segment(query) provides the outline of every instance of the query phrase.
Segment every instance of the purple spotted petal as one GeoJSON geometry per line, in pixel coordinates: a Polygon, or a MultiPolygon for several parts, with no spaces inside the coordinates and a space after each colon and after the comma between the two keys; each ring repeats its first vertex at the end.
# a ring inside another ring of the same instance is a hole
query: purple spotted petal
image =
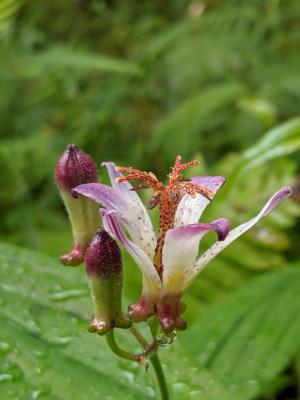
{"type": "MultiPolygon", "coordinates": [[[[182,199],[177,209],[175,217],[174,227],[190,224],[197,223],[203,212],[210,201],[203,196],[198,193],[194,199],[190,195],[186,194],[182,199]]],[[[221,176],[194,176],[191,181],[212,191],[214,196],[225,181],[225,177],[221,176]]]]}
{"type": "Polygon", "coordinates": [[[144,249],[151,259],[154,257],[154,252],[156,245],[156,240],[149,216],[139,198],[138,201],[129,196],[124,195],[122,191],[100,183],[78,185],[72,192],[75,196],[80,194],[93,200],[109,210],[113,210],[117,211],[121,218],[132,239],[136,244],[144,249]]]}
{"type": "Polygon", "coordinates": [[[200,241],[205,234],[213,229],[217,234],[219,240],[225,240],[230,228],[229,220],[221,218],[210,223],[202,224],[192,224],[168,230],[166,236],[162,254],[163,268],[163,286],[165,294],[178,293],[182,291],[186,277],[193,268],[197,258],[200,241]]]}
{"type": "Polygon", "coordinates": [[[283,187],[276,192],[268,201],[261,210],[255,217],[231,230],[224,241],[218,242],[213,245],[204,253],[200,257],[197,261],[193,270],[190,274],[187,281],[186,286],[187,287],[199,272],[218,254],[225,248],[240,236],[247,231],[252,227],[262,218],[272,211],[276,207],[286,198],[292,194],[292,191],[290,187],[283,187]]]}
{"type": "Polygon", "coordinates": [[[148,287],[153,291],[155,291],[161,287],[161,281],[159,276],[152,262],[148,256],[143,250],[130,240],[126,236],[121,228],[120,217],[116,211],[110,211],[105,209],[101,209],[100,211],[103,219],[104,229],[114,237],[117,238],[136,262],[140,269],[146,282],[148,287]]]}

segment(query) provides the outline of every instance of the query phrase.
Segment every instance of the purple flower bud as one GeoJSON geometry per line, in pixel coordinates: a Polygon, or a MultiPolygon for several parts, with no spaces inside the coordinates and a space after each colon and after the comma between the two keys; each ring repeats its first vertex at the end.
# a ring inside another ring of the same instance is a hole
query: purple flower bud
{"type": "Polygon", "coordinates": [[[98,176],[96,166],[92,158],[72,143],[67,148],[57,163],[55,171],[55,180],[58,188],[67,210],[72,227],[74,240],[73,248],[70,252],[63,255],[60,259],[63,265],[75,266],[81,264],[84,260],[85,252],[88,245],[100,224],[100,218],[98,210],[99,206],[93,201],[85,197],[79,195],[76,200],[72,197],[71,190],[78,185],[86,183],[98,182],[98,176]]]}
{"type": "Polygon", "coordinates": [[[96,276],[100,278],[103,277],[103,278],[122,274],[122,266],[121,253],[116,241],[112,239],[106,231],[102,229],[99,229],[90,244],[88,250],[86,254],[86,269],[88,277],[96,276]]]}
{"type": "Polygon", "coordinates": [[[89,183],[98,182],[98,177],[96,165],[90,156],[84,152],[74,144],[70,144],[65,151],[58,161],[55,171],[55,177],[56,183],[59,189],[71,192],[72,189],[77,186],[84,183],[89,183]]]}
{"type": "Polygon", "coordinates": [[[89,327],[89,332],[95,332],[101,335],[107,333],[112,327],[127,328],[131,326],[129,319],[123,313],[121,308],[122,288],[123,281],[122,268],[121,253],[117,244],[109,235],[105,230],[98,230],[95,236],[88,247],[86,254],[86,269],[92,296],[94,302],[95,310],[92,320],[89,327]]]}

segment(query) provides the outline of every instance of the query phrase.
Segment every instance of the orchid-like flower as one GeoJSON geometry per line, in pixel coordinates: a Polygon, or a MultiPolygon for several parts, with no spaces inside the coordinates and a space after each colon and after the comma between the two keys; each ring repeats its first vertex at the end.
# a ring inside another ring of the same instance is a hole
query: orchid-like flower
{"type": "Polygon", "coordinates": [[[215,256],[265,216],[291,194],[290,187],[284,187],[275,192],[256,216],[250,220],[230,230],[230,225],[228,219],[220,218],[210,223],[198,223],[203,212],[225,181],[223,176],[196,176],[189,180],[185,179],[181,173],[189,167],[197,165],[197,160],[182,165],[180,156],[178,156],[170,174],[166,185],[160,182],[154,174],[125,167],[116,167],[113,162],[102,163],[107,168],[113,187],[99,183],[88,183],[77,186],[73,191],[75,196],[80,194],[89,198],[100,204],[104,228],[126,248],[141,270],[143,277],[143,289],[140,301],[129,306],[129,314],[133,322],[143,321],[151,315],[157,313],[162,329],[166,332],[171,332],[175,329],[184,330],[187,323],[179,316],[184,310],[184,305],[181,301],[181,296],[195,278],[215,256]],[[148,208],[152,208],[158,205],[160,213],[158,234],[156,238],[148,212],[135,191],[142,188],[151,188],[154,192],[153,196],[149,202],[148,208]],[[198,257],[199,244],[203,236],[210,231],[215,231],[219,240],[198,257]],[[128,182],[132,180],[137,180],[142,183],[134,187],[128,182]],[[124,177],[123,172],[129,174],[124,177]]]}

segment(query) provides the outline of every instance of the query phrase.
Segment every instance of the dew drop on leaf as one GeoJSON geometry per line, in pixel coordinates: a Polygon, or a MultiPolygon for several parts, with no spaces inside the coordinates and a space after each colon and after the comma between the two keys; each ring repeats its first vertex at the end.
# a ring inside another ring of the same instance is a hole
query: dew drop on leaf
{"type": "Polygon", "coordinates": [[[8,343],[2,342],[0,342],[0,352],[5,353],[7,353],[11,351],[11,347],[8,343]]]}
{"type": "Polygon", "coordinates": [[[11,374],[3,373],[4,374],[0,374],[0,383],[11,381],[13,380],[13,376],[11,374]]]}

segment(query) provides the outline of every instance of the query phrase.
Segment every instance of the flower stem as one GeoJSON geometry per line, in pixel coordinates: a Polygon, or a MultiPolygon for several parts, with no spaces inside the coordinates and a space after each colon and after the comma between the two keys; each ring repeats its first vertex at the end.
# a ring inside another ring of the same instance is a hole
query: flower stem
{"type": "MultiPolygon", "coordinates": [[[[149,357],[155,373],[159,386],[162,400],[168,400],[170,399],[169,395],[166,381],[162,366],[158,355],[157,352],[153,352],[149,357]]],[[[145,349],[145,350],[150,347],[148,343],[141,333],[134,327],[130,329],[133,334],[137,340],[145,349]]]]}
{"type": "Polygon", "coordinates": [[[166,380],[159,357],[157,353],[152,353],[151,357],[150,355],[150,360],[156,375],[156,376],[159,386],[162,400],[168,400],[170,399],[167,386],[166,380]]]}
{"type": "Polygon", "coordinates": [[[108,332],[107,331],[106,338],[107,342],[111,350],[118,356],[125,359],[132,361],[139,362],[139,363],[143,362],[143,355],[137,355],[133,353],[126,351],[121,348],[120,348],[115,339],[114,333],[113,329],[108,332]]]}

